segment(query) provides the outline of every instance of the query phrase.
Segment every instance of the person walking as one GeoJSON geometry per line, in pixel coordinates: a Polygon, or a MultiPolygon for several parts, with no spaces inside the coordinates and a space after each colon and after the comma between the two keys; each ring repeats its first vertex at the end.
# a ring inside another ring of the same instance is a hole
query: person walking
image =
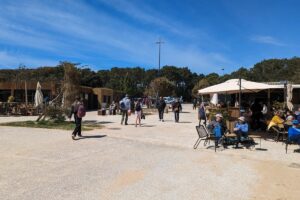
{"type": "Polygon", "coordinates": [[[165,122],[164,121],[164,112],[166,105],[165,101],[164,101],[163,97],[160,97],[160,98],[157,103],[157,107],[159,115],[159,121],[165,122]]]}
{"type": "Polygon", "coordinates": [[[193,101],[193,110],[196,110],[197,106],[197,98],[194,98],[193,101]]]}
{"type": "Polygon", "coordinates": [[[132,111],[130,110],[131,108],[131,103],[130,98],[129,100],[127,93],[126,96],[121,100],[119,104],[120,104],[120,108],[122,115],[121,124],[122,126],[125,119],[125,125],[128,125],[128,112],[132,111]]]}
{"type": "Polygon", "coordinates": [[[178,123],[179,121],[179,114],[182,109],[181,102],[180,104],[178,97],[175,102],[172,106],[172,108],[174,113],[175,119],[175,123],[178,123]]]}
{"type": "Polygon", "coordinates": [[[252,113],[252,117],[253,127],[254,130],[257,130],[261,128],[260,121],[260,120],[262,117],[262,112],[263,108],[259,103],[257,99],[256,98],[254,102],[251,106],[250,109],[252,113]]]}
{"type": "Polygon", "coordinates": [[[199,126],[201,125],[201,121],[204,120],[203,124],[206,126],[207,119],[205,105],[204,107],[204,103],[201,103],[198,110],[198,114],[199,126]]]}
{"type": "Polygon", "coordinates": [[[136,116],[135,127],[137,127],[138,123],[140,127],[141,125],[142,109],[142,105],[141,100],[138,100],[135,106],[135,114],[136,116]]]}
{"type": "Polygon", "coordinates": [[[74,130],[72,134],[72,138],[74,141],[77,134],[80,137],[82,137],[81,132],[81,128],[82,118],[86,115],[86,111],[84,106],[83,99],[81,99],[75,107],[74,110],[75,123],[76,125],[74,130]]]}
{"type": "Polygon", "coordinates": [[[72,117],[72,115],[74,115],[74,121],[76,121],[77,115],[76,116],[77,112],[78,106],[80,102],[80,99],[77,95],[75,99],[76,100],[72,103],[71,107],[71,111],[68,117],[70,121],[72,117]]]}

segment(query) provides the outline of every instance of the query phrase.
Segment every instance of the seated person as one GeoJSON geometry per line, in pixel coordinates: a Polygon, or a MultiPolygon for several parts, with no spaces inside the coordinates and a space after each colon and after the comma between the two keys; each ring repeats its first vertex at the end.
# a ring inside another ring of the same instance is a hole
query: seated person
{"type": "Polygon", "coordinates": [[[112,101],[112,103],[109,108],[109,112],[111,116],[112,114],[115,115],[116,113],[116,109],[117,107],[114,101],[112,101]]]}
{"type": "Polygon", "coordinates": [[[295,142],[298,144],[300,144],[300,130],[299,121],[297,120],[293,120],[293,126],[289,128],[288,133],[288,141],[295,142]]]}
{"type": "Polygon", "coordinates": [[[268,130],[273,126],[277,126],[278,128],[283,129],[284,127],[284,121],[281,117],[281,113],[278,111],[276,111],[275,114],[270,122],[268,126],[268,130]]]}
{"type": "Polygon", "coordinates": [[[288,125],[290,125],[291,126],[294,119],[294,117],[291,111],[287,111],[286,116],[285,124],[288,125]]]}
{"type": "Polygon", "coordinates": [[[294,119],[298,120],[299,123],[300,121],[300,106],[298,110],[298,111],[295,112],[295,113],[296,118],[294,119]]]}
{"type": "Polygon", "coordinates": [[[215,137],[220,138],[225,133],[227,129],[226,125],[223,121],[223,117],[221,113],[220,115],[219,113],[215,115],[215,120],[213,120],[209,123],[207,127],[211,132],[215,134],[215,137]]]}
{"type": "Polygon", "coordinates": [[[234,129],[234,133],[237,135],[238,141],[236,144],[236,147],[238,147],[238,143],[242,142],[241,141],[241,136],[245,138],[249,137],[248,136],[249,127],[246,121],[245,122],[245,118],[246,117],[242,116],[238,118],[238,122],[236,124],[234,129]]]}

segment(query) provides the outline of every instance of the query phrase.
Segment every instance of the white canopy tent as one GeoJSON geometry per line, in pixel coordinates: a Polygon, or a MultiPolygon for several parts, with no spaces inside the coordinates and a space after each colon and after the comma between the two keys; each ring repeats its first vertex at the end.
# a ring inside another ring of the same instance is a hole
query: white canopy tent
{"type": "MultiPolygon", "coordinates": [[[[199,90],[198,89],[198,93],[202,95],[207,94],[221,93],[232,94],[239,93],[240,90],[240,86],[239,79],[231,79],[227,81],[226,82],[215,85],[199,90]]],[[[246,79],[241,79],[241,91],[242,93],[251,92],[258,92],[262,90],[274,88],[273,85],[269,85],[269,84],[255,82],[244,80],[246,79]]]]}
{"type": "MultiPolygon", "coordinates": [[[[264,90],[268,90],[268,106],[270,106],[270,90],[273,89],[286,89],[286,94],[285,100],[286,104],[291,111],[293,109],[293,105],[291,101],[293,96],[293,89],[298,88],[300,88],[300,84],[271,84],[254,82],[245,80],[246,79],[241,79],[241,88],[240,85],[240,80],[238,79],[231,79],[227,81],[219,84],[217,84],[197,91],[200,95],[204,95],[211,94],[209,95],[218,94],[228,94],[249,93],[255,93],[264,90]]],[[[241,99],[239,99],[239,104],[241,103],[241,99]]],[[[241,95],[239,95],[239,98],[241,98],[241,95]]]]}

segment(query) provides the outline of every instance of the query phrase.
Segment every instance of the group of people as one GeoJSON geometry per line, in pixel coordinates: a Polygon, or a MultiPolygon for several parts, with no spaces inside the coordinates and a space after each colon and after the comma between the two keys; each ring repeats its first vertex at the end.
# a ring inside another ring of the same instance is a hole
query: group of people
{"type": "MultiPolygon", "coordinates": [[[[278,111],[276,111],[269,124],[268,129],[273,126],[283,129],[288,130],[288,138],[290,141],[294,141],[300,144],[300,107],[295,113],[288,111],[285,113],[278,111]]],[[[212,131],[211,132],[215,134],[216,138],[221,138],[228,130],[224,121],[222,114],[218,113],[215,115],[214,119],[210,121],[207,126],[207,112],[204,103],[200,103],[198,109],[198,113],[199,125],[202,124],[212,131]]],[[[77,97],[71,107],[71,111],[69,117],[70,119],[74,114],[75,125],[76,125],[74,130],[72,133],[72,139],[75,140],[76,136],[82,137],[81,132],[81,125],[82,119],[86,113],[83,100],[77,97]]],[[[241,115],[236,123],[233,130],[237,137],[237,139],[236,148],[240,142],[242,137],[247,138],[249,130],[249,126],[245,117],[241,115]]],[[[121,114],[122,116],[121,121],[121,125],[128,125],[128,116],[131,114],[132,106],[131,100],[129,98],[127,94],[119,103],[121,114]]],[[[135,126],[141,126],[141,119],[145,117],[143,110],[143,105],[140,99],[134,102],[134,109],[136,117],[135,122],[135,126]]],[[[165,109],[167,105],[163,98],[164,97],[160,97],[156,104],[156,107],[158,111],[158,115],[159,121],[164,122],[164,115],[165,109]]],[[[179,114],[182,110],[182,106],[178,98],[172,105],[172,109],[174,113],[175,123],[179,123],[179,114]]],[[[253,112],[255,118],[260,114],[253,112]]],[[[251,108],[255,112],[255,106],[251,108]]],[[[257,111],[261,109],[258,107],[257,111]]]]}
{"type": "MultiPolygon", "coordinates": [[[[280,130],[281,129],[288,131],[288,140],[300,144],[300,107],[297,112],[287,111],[285,113],[278,111],[276,111],[269,124],[268,129],[273,126],[277,126],[280,130]]],[[[207,112],[205,107],[203,103],[200,103],[198,110],[198,115],[199,125],[202,124],[208,128],[217,138],[221,138],[225,134],[227,130],[226,124],[224,123],[222,114],[218,113],[213,117],[215,118],[211,120],[207,126],[207,112]]],[[[250,127],[245,116],[240,116],[234,126],[233,130],[237,137],[236,148],[241,141],[241,138],[247,138],[250,127]]],[[[259,105],[261,104],[254,103],[250,109],[252,110],[252,116],[254,127],[251,127],[255,130],[259,121],[254,121],[259,119],[261,114],[265,114],[261,110],[264,110],[264,106],[259,105]]]]}
{"type": "MultiPolygon", "coordinates": [[[[126,124],[124,125],[128,125],[128,117],[131,113],[132,110],[131,105],[131,101],[128,96],[127,94],[119,103],[122,116],[121,121],[121,125],[126,124]]],[[[145,119],[145,116],[143,112],[143,104],[141,99],[138,99],[134,104],[134,109],[136,117],[135,124],[136,127],[141,125],[141,119],[145,119]]],[[[156,107],[158,111],[158,113],[159,121],[164,122],[164,113],[167,105],[163,97],[161,97],[157,100],[156,105],[156,107]]],[[[179,123],[179,114],[182,110],[182,106],[178,98],[176,100],[172,105],[172,109],[174,113],[175,123],[179,123]]]]}
{"type": "MultiPolygon", "coordinates": [[[[222,136],[228,132],[228,128],[227,128],[226,124],[223,119],[223,115],[221,113],[217,113],[214,117],[215,118],[211,120],[207,126],[211,133],[213,133],[216,139],[215,141],[218,142],[218,141],[222,136]]],[[[244,116],[242,116],[238,118],[237,122],[236,122],[233,130],[237,137],[237,140],[235,144],[235,147],[238,148],[238,146],[241,142],[243,137],[244,138],[248,138],[249,126],[244,116]]],[[[200,111],[203,107],[200,106],[199,108],[198,115],[202,112],[200,111]]],[[[206,126],[206,119],[203,124],[206,126]]],[[[201,124],[201,117],[199,116],[200,122],[201,124]]]]}
{"type": "Polygon", "coordinates": [[[300,119],[300,108],[298,108],[298,110],[294,112],[290,111],[286,111],[285,113],[281,111],[275,111],[275,113],[270,122],[268,126],[268,129],[272,128],[270,127],[275,127],[279,129],[280,130],[287,130],[288,132],[288,139],[289,141],[293,141],[299,144],[300,144],[300,125],[299,127],[300,119]]]}

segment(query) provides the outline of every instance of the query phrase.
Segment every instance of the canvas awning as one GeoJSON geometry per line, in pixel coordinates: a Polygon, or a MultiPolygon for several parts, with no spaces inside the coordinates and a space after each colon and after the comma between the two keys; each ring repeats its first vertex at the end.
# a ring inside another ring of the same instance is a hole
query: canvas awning
{"type": "MultiPolygon", "coordinates": [[[[199,90],[198,91],[199,94],[206,94],[221,93],[225,93],[230,94],[239,93],[240,86],[239,85],[239,79],[231,79],[227,81],[216,85],[215,85],[199,90]]],[[[254,82],[245,80],[246,79],[241,79],[241,90],[243,93],[258,92],[262,90],[269,89],[274,88],[272,87],[274,86],[263,83],[254,82]]]]}

